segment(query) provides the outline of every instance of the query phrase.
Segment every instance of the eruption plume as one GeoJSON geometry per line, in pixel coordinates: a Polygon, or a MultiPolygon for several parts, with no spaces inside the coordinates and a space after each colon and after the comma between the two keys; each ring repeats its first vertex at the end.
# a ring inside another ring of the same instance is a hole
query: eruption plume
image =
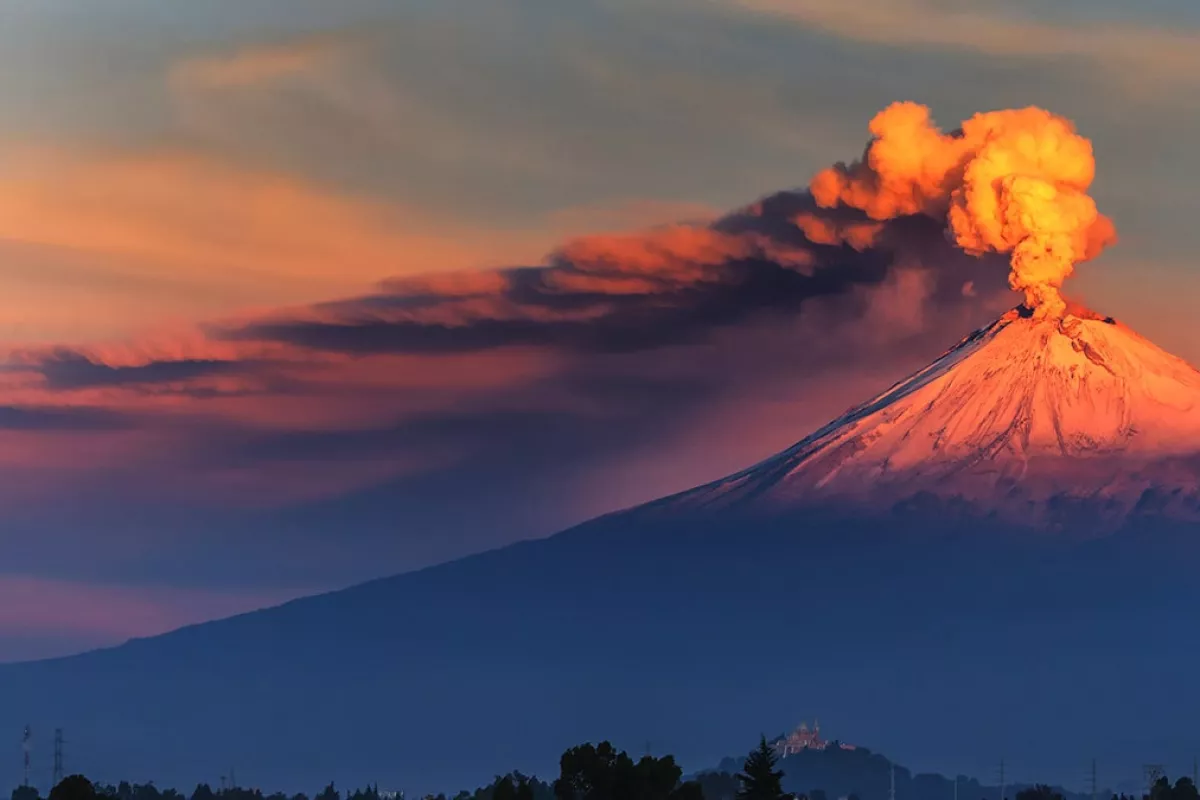
{"type": "Polygon", "coordinates": [[[1060,317],[1067,308],[1059,290],[1079,262],[1093,258],[1116,239],[1116,229],[1087,193],[1096,172],[1091,142],[1077,133],[1071,121],[1036,107],[979,113],[963,123],[961,129],[945,135],[933,122],[927,106],[901,101],[883,110],[870,122],[871,140],[862,159],[849,165],[840,163],[817,174],[809,185],[816,202],[823,207],[850,206],[879,221],[918,213],[946,221],[950,238],[973,256],[989,252],[1010,254],[1010,286],[1025,295],[1025,301],[1038,317],[1060,317]]]}

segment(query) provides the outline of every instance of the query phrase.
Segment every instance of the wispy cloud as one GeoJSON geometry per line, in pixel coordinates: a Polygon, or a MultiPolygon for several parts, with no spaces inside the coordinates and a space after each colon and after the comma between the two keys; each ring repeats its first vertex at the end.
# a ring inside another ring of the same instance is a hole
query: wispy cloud
{"type": "Polygon", "coordinates": [[[0,238],[116,255],[155,270],[167,270],[178,283],[252,284],[264,280],[285,284],[308,284],[322,293],[344,291],[405,270],[456,269],[521,255],[505,248],[517,239],[500,231],[487,232],[460,228],[449,220],[433,218],[417,209],[340,194],[289,175],[244,168],[199,154],[177,151],[146,152],[111,156],[27,150],[13,156],[13,165],[0,180],[0,238]]]}
{"type": "MultiPolygon", "coordinates": [[[[762,69],[722,70],[725,59],[741,56],[725,51],[719,64],[684,56],[669,35],[648,50],[634,46],[636,15],[618,5],[588,4],[575,15],[541,14],[517,4],[501,3],[480,17],[402,12],[370,29],[354,28],[321,41],[266,44],[234,54],[196,54],[172,67],[167,98],[178,123],[194,140],[259,161],[304,161],[318,174],[328,169],[344,179],[389,188],[429,207],[457,194],[460,216],[487,207],[492,215],[510,219],[524,212],[551,213],[566,205],[593,205],[655,178],[661,188],[650,196],[711,202],[722,186],[729,197],[774,186],[761,180],[772,152],[811,153],[835,126],[794,106],[787,81],[762,69]],[[721,181],[700,182],[682,165],[699,162],[722,173],[721,181]],[[759,171],[757,176],[719,156],[738,152],[759,171]],[[522,45],[528,36],[538,36],[536,49],[522,45]],[[224,80],[227,70],[240,79],[224,80]]],[[[679,10],[662,21],[681,23],[680,30],[704,28],[698,47],[732,49],[705,21],[679,10]]]]}
{"type": "Polygon", "coordinates": [[[633,200],[559,209],[520,227],[459,218],[384,198],[348,193],[296,175],[241,165],[203,152],[181,149],[117,152],[25,147],[9,149],[0,177],[0,273],[12,284],[0,302],[0,341],[95,340],[144,333],[146,328],[183,324],[242,309],[308,302],[362,291],[392,276],[487,268],[506,263],[536,263],[568,233],[609,230],[635,224],[711,216],[711,211],[697,204],[633,200]]]}
{"type": "Polygon", "coordinates": [[[1,271],[14,285],[0,301],[0,339],[109,338],[150,326],[183,322],[241,308],[309,301],[365,289],[382,278],[399,274],[462,269],[540,259],[559,234],[553,229],[489,229],[393,202],[345,194],[292,175],[242,167],[202,154],[184,151],[152,151],[114,154],[26,148],[9,152],[9,167],[0,174],[0,238],[6,249],[1,271]],[[58,281],[30,280],[57,263],[63,273],[58,281]]]}
{"type": "Polygon", "coordinates": [[[241,48],[230,52],[185,58],[172,66],[168,80],[178,92],[200,89],[232,89],[266,84],[325,69],[349,48],[349,43],[342,37],[317,37],[289,41],[277,44],[260,44],[241,48]]]}
{"type": "Polygon", "coordinates": [[[859,0],[850,3],[833,0],[728,0],[734,7],[783,20],[845,39],[889,46],[932,48],[1009,58],[1076,59],[1119,76],[1133,87],[1150,88],[1157,81],[1194,84],[1200,82],[1200,31],[1182,28],[1151,27],[1132,22],[1118,23],[1089,20],[1056,21],[1026,18],[998,4],[973,0],[948,3],[937,0],[859,0]]]}

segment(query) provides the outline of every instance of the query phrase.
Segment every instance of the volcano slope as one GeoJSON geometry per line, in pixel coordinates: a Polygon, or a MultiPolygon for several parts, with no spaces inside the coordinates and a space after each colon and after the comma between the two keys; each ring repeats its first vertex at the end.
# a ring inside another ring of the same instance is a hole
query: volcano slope
{"type": "Polygon", "coordinates": [[[1145,762],[1190,763],[1200,711],[1200,649],[1193,642],[1198,603],[1196,502],[1200,374],[1122,326],[1084,312],[1048,322],[1016,311],[969,337],[927,368],[772,459],[721,481],[566,531],[429,569],[76,657],[0,667],[0,730],[66,728],[71,744],[71,771],[187,787],[235,768],[244,783],[309,791],[331,780],[423,791],[471,785],[514,767],[550,775],[563,748],[589,739],[674,752],[688,768],[702,768],[805,715],[818,714],[845,736],[920,767],[985,773],[1002,754],[1033,779],[1077,782],[1081,765],[1096,757],[1114,772],[1145,762]]]}

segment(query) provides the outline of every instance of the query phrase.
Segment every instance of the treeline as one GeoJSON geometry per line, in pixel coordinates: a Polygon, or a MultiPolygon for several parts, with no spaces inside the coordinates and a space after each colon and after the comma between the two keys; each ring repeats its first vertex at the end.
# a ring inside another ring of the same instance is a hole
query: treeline
{"type": "MultiPolygon", "coordinates": [[[[1149,793],[1140,796],[1123,794],[1112,795],[1112,800],[1200,800],[1200,795],[1192,778],[1184,777],[1180,778],[1172,785],[1167,777],[1162,777],[1152,786],[1149,793]]],[[[1036,785],[1017,792],[1014,800],[1064,800],[1060,791],[1044,785],[1036,785]]]]}
{"type": "MultiPolygon", "coordinates": [[[[489,785],[451,795],[427,795],[421,800],[831,800],[823,789],[789,793],[783,789],[785,775],[775,752],[763,737],[758,747],[746,757],[737,773],[726,770],[702,773],[687,780],[672,756],[645,756],[636,760],[607,742],[577,746],[561,755],[559,777],[549,782],[516,772],[496,777],[489,785]]],[[[381,791],[375,785],[343,793],[331,783],[310,798],[307,794],[264,793],[259,789],[225,788],[214,790],[207,784],[198,785],[188,796],[173,789],[160,789],[151,784],[94,784],[82,775],[70,775],[53,788],[45,800],[404,800],[403,796],[381,791]]],[[[1173,783],[1163,776],[1143,796],[1113,795],[1111,800],[1200,800],[1200,793],[1191,778],[1181,778],[1173,783]]],[[[1066,800],[1062,791],[1042,784],[1016,790],[1013,800],[1066,800]]],[[[11,800],[43,800],[33,786],[14,789],[11,800]]],[[[940,800],[921,791],[901,800],[940,800]]],[[[859,800],[857,792],[838,797],[859,800]]]]}
{"type": "MultiPolygon", "coordinates": [[[[1145,800],[1200,800],[1200,793],[1192,778],[1179,778],[1173,785],[1166,776],[1159,778],[1151,788],[1148,798],[1144,795],[1145,800]]],[[[1118,796],[1114,796],[1113,800],[1137,800],[1137,798],[1122,794],[1118,796]]],[[[1030,800],[1041,800],[1041,798],[1033,798],[1030,800]]]]}
{"type": "MultiPolygon", "coordinates": [[[[721,795],[706,796],[704,786],[723,792],[728,779],[736,783],[735,796],[741,800],[793,800],[781,787],[782,772],[776,769],[777,757],[764,738],[744,762],[744,770],[734,778],[706,776],[698,780],[683,781],[683,772],[672,756],[645,756],[636,760],[608,743],[580,745],[565,752],[560,759],[560,776],[550,783],[517,772],[499,776],[487,786],[453,795],[427,795],[424,800],[714,800],[721,795]]],[[[307,795],[265,794],[259,789],[225,788],[216,791],[202,783],[188,796],[172,789],[160,789],[151,784],[94,784],[83,775],[70,775],[52,789],[47,800],[310,800],[307,795]]],[[[311,800],[402,800],[373,786],[343,794],[331,782],[311,800]]],[[[12,800],[43,800],[36,789],[22,786],[12,792],[12,800]]]]}

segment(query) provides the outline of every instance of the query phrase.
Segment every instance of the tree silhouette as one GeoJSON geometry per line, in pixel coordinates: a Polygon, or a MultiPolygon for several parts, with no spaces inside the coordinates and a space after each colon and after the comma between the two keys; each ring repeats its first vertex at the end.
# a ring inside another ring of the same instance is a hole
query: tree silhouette
{"type": "Polygon", "coordinates": [[[511,775],[507,775],[497,779],[493,789],[492,800],[517,800],[518,794],[517,787],[511,775]]]}
{"type": "Polygon", "coordinates": [[[698,784],[691,782],[680,784],[682,771],[671,756],[660,757],[646,756],[636,763],[623,751],[617,751],[608,741],[596,746],[588,744],[565,751],[560,761],[560,777],[554,782],[554,793],[557,800],[703,800],[703,793],[698,784]]]}
{"type": "Polygon", "coordinates": [[[718,772],[705,772],[698,775],[696,780],[706,800],[735,800],[740,784],[736,776],[725,771],[718,772]]]}
{"type": "Polygon", "coordinates": [[[72,775],[65,778],[49,792],[49,800],[96,800],[96,791],[91,781],[81,775],[72,775]]]}
{"type": "Polygon", "coordinates": [[[1166,776],[1159,778],[1150,789],[1150,794],[1142,796],[1142,800],[1200,800],[1200,793],[1191,778],[1181,777],[1172,785],[1166,776]]]}
{"type": "Polygon", "coordinates": [[[607,800],[614,797],[620,783],[632,770],[632,760],[623,752],[619,752],[607,741],[595,746],[590,743],[570,749],[563,754],[560,760],[560,776],[554,783],[555,796],[559,800],[607,800]]]}
{"type": "Polygon", "coordinates": [[[1064,800],[1062,793],[1047,785],[1041,784],[1040,784],[1020,790],[1016,795],[1016,800],[1064,800]]]}
{"type": "Polygon", "coordinates": [[[518,775],[518,779],[515,794],[515,800],[534,800],[535,794],[533,786],[530,780],[526,777],[522,775],[518,775]]]}
{"type": "Polygon", "coordinates": [[[1171,796],[1171,800],[1200,800],[1200,792],[1191,778],[1187,777],[1181,777],[1176,782],[1172,790],[1171,796]]]}
{"type": "Polygon", "coordinates": [[[743,772],[736,776],[742,785],[737,795],[737,800],[784,800],[790,796],[783,792],[782,785],[783,772],[775,768],[779,758],[764,737],[760,737],[760,745],[750,753],[743,765],[743,772]]]}

